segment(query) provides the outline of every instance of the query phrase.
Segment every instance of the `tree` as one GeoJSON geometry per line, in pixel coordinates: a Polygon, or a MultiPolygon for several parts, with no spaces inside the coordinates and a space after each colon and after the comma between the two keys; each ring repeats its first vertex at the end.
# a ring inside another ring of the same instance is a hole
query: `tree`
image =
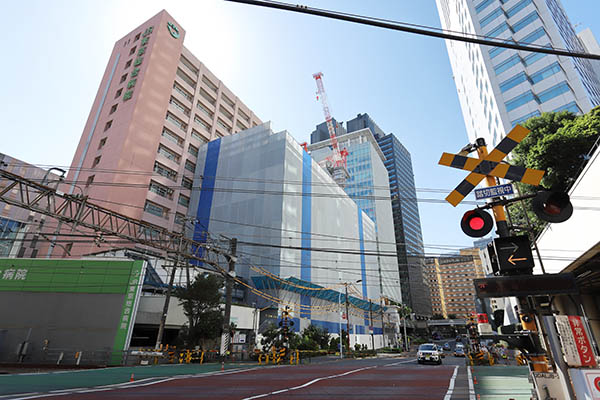
{"type": "MultiPolygon", "coordinates": [[[[575,181],[590,156],[595,144],[600,136],[600,107],[596,107],[585,115],[577,116],[567,111],[555,113],[544,113],[538,117],[531,118],[522,125],[532,131],[513,151],[511,163],[515,165],[547,171],[540,184],[545,188],[563,191],[567,191],[575,181]]],[[[523,226],[527,224],[523,211],[524,207],[531,222],[534,235],[540,234],[546,223],[538,218],[532,211],[530,200],[526,200],[524,205],[518,204],[512,204],[508,206],[513,225],[523,226]]],[[[521,194],[535,193],[539,189],[530,185],[517,184],[521,194]]]]}
{"type": "Polygon", "coordinates": [[[187,346],[192,346],[201,345],[203,349],[206,343],[215,339],[221,335],[224,317],[221,308],[221,294],[219,291],[223,286],[223,280],[219,276],[211,274],[196,275],[196,277],[189,287],[177,288],[174,295],[179,298],[179,302],[183,307],[184,313],[188,319],[187,327],[186,325],[181,334],[187,346]]]}
{"type": "Polygon", "coordinates": [[[311,348],[312,350],[323,349],[328,349],[330,337],[327,329],[321,328],[315,325],[311,324],[303,330],[302,335],[303,339],[303,343],[310,342],[315,344],[310,346],[317,348],[311,348]]]}

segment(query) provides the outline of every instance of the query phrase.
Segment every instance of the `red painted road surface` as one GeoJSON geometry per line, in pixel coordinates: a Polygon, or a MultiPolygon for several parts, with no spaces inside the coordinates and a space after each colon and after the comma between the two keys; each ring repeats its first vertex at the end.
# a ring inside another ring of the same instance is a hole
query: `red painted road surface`
{"type": "Polygon", "coordinates": [[[454,365],[431,366],[427,365],[417,365],[414,360],[402,359],[368,359],[335,361],[318,364],[295,366],[275,366],[190,377],[157,378],[144,381],[130,383],[128,388],[94,388],[64,391],[32,396],[16,396],[11,398],[26,399],[43,398],[95,400],[93,399],[142,399],[146,400],[185,399],[309,399],[313,400],[358,399],[443,399],[448,391],[450,381],[455,369],[454,365]]]}

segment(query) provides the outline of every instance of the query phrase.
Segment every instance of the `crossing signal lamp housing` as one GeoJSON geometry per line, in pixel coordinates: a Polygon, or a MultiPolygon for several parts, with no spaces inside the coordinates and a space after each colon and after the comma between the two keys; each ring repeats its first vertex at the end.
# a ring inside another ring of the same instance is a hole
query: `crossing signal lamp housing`
{"type": "Polygon", "coordinates": [[[554,223],[558,223],[563,222],[570,218],[573,212],[573,207],[570,201],[569,195],[565,192],[544,190],[546,191],[541,191],[532,199],[532,208],[536,215],[542,220],[554,223]]]}
{"type": "Polygon", "coordinates": [[[466,212],[463,216],[461,222],[461,228],[463,232],[467,235],[471,237],[482,237],[488,234],[492,229],[494,225],[494,221],[490,214],[480,209],[475,209],[466,212]]]}

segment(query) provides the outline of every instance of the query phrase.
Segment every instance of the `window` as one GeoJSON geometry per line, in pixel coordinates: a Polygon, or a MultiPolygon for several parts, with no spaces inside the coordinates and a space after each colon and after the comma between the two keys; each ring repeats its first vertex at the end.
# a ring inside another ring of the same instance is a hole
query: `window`
{"type": "Polygon", "coordinates": [[[173,89],[184,97],[189,101],[192,101],[193,97],[189,92],[176,83],[175,84],[174,82],[173,89]]]}
{"type": "Polygon", "coordinates": [[[178,200],[178,204],[183,206],[185,207],[189,207],[189,201],[190,201],[189,197],[185,196],[181,194],[180,193],[178,200]]]}
{"type": "Polygon", "coordinates": [[[112,113],[116,112],[118,105],[119,104],[114,104],[111,108],[109,114],[114,114],[112,113]]]}
{"type": "Polygon", "coordinates": [[[176,182],[177,176],[177,172],[174,170],[158,162],[154,162],[154,172],[171,180],[175,182],[176,182]]]}
{"type": "Polygon", "coordinates": [[[528,79],[527,75],[523,72],[522,72],[518,74],[500,84],[499,86],[502,92],[508,91],[510,89],[520,84],[520,83],[528,81],[528,79]]]}
{"type": "Polygon", "coordinates": [[[503,14],[503,11],[501,7],[499,7],[493,11],[485,17],[480,21],[481,28],[482,28],[486,26],[494,20],[494,19],[503,14]]]}
{"type": "Polygon", "coordinates": [[[514,6],[507,11],[506,13],[509,18],[515,15],[520,11],[526,7],[528,5],[532,3],[532,0],[522,0],[514,6]]]}
{"type": "Polygon", "coordinates": [[[183,139],[168,129],[164,127],[163,128],[162,134],[161,136],[176,144],[181,147],[183,147],[184,141],[184,139],[183,139]]]}
{"type": "Polygon", "coordinates": [[[141,33],[142,32],[138,33],[135,37],[134,42],[140,39],[141,33]]]}
{"type": "Polygon", "coordinates": [[[484,0],[475,7],[476,13],[480,13],[482,11],[491,4],[494,3],[495,0],[484,0]]]}
{"type": "Polygon", "coordinates": [[[552,112],[569,111],[575,114],[581,114],[582,112],[575,101],[571,102],[558,108],[554,110],[552,112]]]}
{"type": "Polygon", "coordinates": [[[534,84],[539,82],[561,71],[562,70],[558,62],[554,62],[556,63],[551,64],[537,72],[531,75],[531,80],[534,84]]]}
{"type": "Polygon", "coordinates": [[[104,131],[108,130],[112,125],[112,121],[113,122],[111,119],[110,121],[108,121],[105,125],[104,131]]]}
{"type": "Polygon", "coordinates": [[[99,143],[98,149],[101,149],[106,143],[107,139],[106,137],[102,139],[101,139],[99,143]]]}
{"type": "Polygon", "coordinates": [[[210,104],[214,106],[216,102],[215,98],[212,97],[207,91],[202,88],[201,87],[199,94],[210,104]]]}
{"type": "Polygon", "coordinates": [[[149,201],[146,201],[146,202],[144,206],[144,211],[148,212],[150,214],[161,217],[166,218],[168,218],[168,214],[169,210],[168,209],[157,204],[149,201]]]}
{"type": "Polygon", "coordinates": [[[125,82],[127,78],[127,73],[125,74],[121,77],[120,82],[121,83],[125,82]]]}
{"type": "Polygon", "coordinates": [[[188,149],[188,153],[196,157],[198,156],[198,148],[190,144],[189,143],[188,149]]]}
{"type": "Polygon", "coordinates": [[[537,101],[536,97],[535,96],[531,90],[528,90],[528,91],[516,97],[505,103],[505,104],[507,111],[511,111],[531,101],[537,101]]]}
{"type": "Polygon", "coordinates": [[[230,127],[220,118],[218,118],[217,121],[217,125],[218,125],[228,132],[231,133],[231,127],[230,127]]]}
{"type": "Polygon", "coordinates": [[[117,91],[115,95],[115,99],[120,97],[122,93],[123,89],[121,88],[118,90],[117,91]]]}
{"type": "Polygon", "coordinates": [[[249,123],[250,122],[250,118],[243,110],[239,109],[238,112],[239,116],[247,122],[249,123]]]}
{"type": "Polygon", "coordinates": [[[181,56],[180,59],[181,63],[192,72],[193,72],[195,76],[198,76],[199,72],[198,68],[197,68],[187,59],[183,56],[181,56]]]}
{"type": "Polygon", "coordinates": [[[169,112],[167,112],[166,116],[166,120],[169,121],[184,131],[187,130],[187,124],[186,124],[178,118],[171,113],[169,112]]]}
{"type": "Polygon", "coordinates": [[[160,196],[168,199],[172,199],[173,189],[172,189],[168,187],[151,180],[149,186],[149,191],[155,193],[160,196]]]}
{"type": "Polygon", "coordinates": [[[96,167],[99,163],[101,158],[101,156],[97,156],[99,157],[96,157],[93,161],[91,168],[92,168],[96,167]]]}
{"type": "Polygon", "coordinates": [[[514,55],[498,65],[494,68],[496,75],[498,75],[505,71],[509,69],[513,66],[521,62],[521,58],[518,54],[514,54],[514,55]]]}
{"type": "Polygon", "coordinates": [[[236,124],[236,125],[239,129],[244,130],[249,129],[246,126],[241,123],[242,122],[238,120],[236,124]]]}
{"type": "Polygon", "coordinates": [[[520,43],[529,44],[546,35],[544,28],[540,27],[519,41],[520,43]]]}
{"type": "Polygon", "coordinates": [[[504,51],[508,49],[500,47],[496,47],[490,50],[489,49],[489,54],[492,59],[500,54],[504,51]]]}
{"type": "Polygon", "coordinates": [[[183,178],[182,176],[182,182],[181,182],[183,187],[191,190],[193,186],[193,180],[184,176],[183,178]]]}
{"type": "Polygon", "coordinates": [[[213,92],[217,93],[218,87],[204,75],[203,74],[202,81],[203,83],[210,88],[213,92]]]}
{"type": "Polygon", "coordinates": [[[548,101],[560,95],[571,91],[569,85],[564,81],[538,94],[538,97],[541,103],[548,101]]]}
{"type": "Polygon", "coordinates": [[[178,154],[171,150],[161,144],[160,144],[158,148],[158,149],[157,153],[160,154],[168,159],[173,161],[177,163],[179,163],[180,157],[178,154]]]}
{"type": "Polygon", "coordinates": [[[214,113],[211,111],[199,101],[197,103],[197,107],[200,111],[206,115],[212,120],[214,113]]]}
{"type": "Polygon", "coordinates": [[[486,36],[492,37],[496,37],[507,30],[511,29],[510,28],[510,27],[506,22],[502,22],[501,24],[486,34],[486,36]]]}
{"type": "Polygon", "coordinates": [[[223,115],[230,120],[233,121],[233,114],[227,110],[227,109],[222,106],[220,106],[219,110],[221,113],[223,115]]]}
{"type": "Polygon", "coordinates": [[[135,52],[137,47],[135,46],[132,48],[131,49],[129,55],[133,55],[135,52]]]}
{"type": "Polygon", "coordinates": [[[185,165],[185,169],[193,173],[194,173],[196,168],[196,164],[188,160],[186,160],[185,165]]]}
{"type": "Polygon", "coordinates": [[[525,17],[516,23],[512,26],[514,32],[517,32],[521,30],[527,26],[534,21],[539,19],[539,14],[535,11],[532,12],[525,17]]]}
{"type": "Polygon", "coordinates": [[[185,221],[185,215],[184,215],[180,213],[176,213],[175,215],[175,219],[174,220],[175,224],[179,225],[183,225],[185,221]]]}
{"type": "Polygon", "coordinates": [[[130,61],[129,59],[125,65],[124,69],[126,69],[130,67],[132,63],[132,62],[131,58],[130,61]]]}
{"type": "Polygon", "coordinates": [[[212,128],[210,124],[206,122],[196,115],[195,114],[194,121],[203,127],[206,131],[210,132],[211,128],[212,128]]]}
{"type": "Polygon", "coordinates": [[[525,66],[529,66],[531,65],[542,58],[547,56],[549,54],[541,53],[534,53],[528,56],[523,59],[523,64],[524,62],[525,66]]]}
{"type": "Polygon", "coordinates": [[[196,87],[196,82],[184,72],[179,68],[177,68],[177,70],[176,75],[193,88],[195,89],[196,87]]]}
{"type": "Polygon", "coordinates": [[[229,106],[233,109],[235,104],[234,103],[234,102],[225,95],[223,93],[222,98],[222,100],[229,106]]]}
{"type": "Polygon", "coordinates": [[[187,116],[191,115],[190,114],[190,110],[186,107],[183,104],[173,97],[171,97],[169,103],[170,104],[183,113],[187,116]]]}
{"type": "Polygon", "coordinates": [[[194,129],[192,129],[191,136],[196,139],[198,140],[202,143],[208,143],[208,139],[207,139],[200,135],[201,134],[194,129]]]}
{"type": "Polygon", "coordinates": [[[96,175],[92,175],[87,178],[85,186],[87,187],[91,185],[93,183],[95,176],[96,175]]]}

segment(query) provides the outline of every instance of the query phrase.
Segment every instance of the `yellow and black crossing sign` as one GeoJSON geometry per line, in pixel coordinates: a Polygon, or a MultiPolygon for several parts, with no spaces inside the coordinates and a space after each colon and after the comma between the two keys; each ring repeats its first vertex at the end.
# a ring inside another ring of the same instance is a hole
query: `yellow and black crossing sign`
{"type": "Polygon", "coordinates": [[[537,186],[540,182],[545,172],[544,171],[515,166],[502,162],[505,156],[517,146],[530,132],[529,130],[517,124],[500,143],[487,155],[483,159],[479,159],[448,153],[443,153],[441,158],[439,164],[469,171],[471,172],[445,199],[454,206],[458,205],[486,176],[492,176],[521,182],[537,186]]]}

